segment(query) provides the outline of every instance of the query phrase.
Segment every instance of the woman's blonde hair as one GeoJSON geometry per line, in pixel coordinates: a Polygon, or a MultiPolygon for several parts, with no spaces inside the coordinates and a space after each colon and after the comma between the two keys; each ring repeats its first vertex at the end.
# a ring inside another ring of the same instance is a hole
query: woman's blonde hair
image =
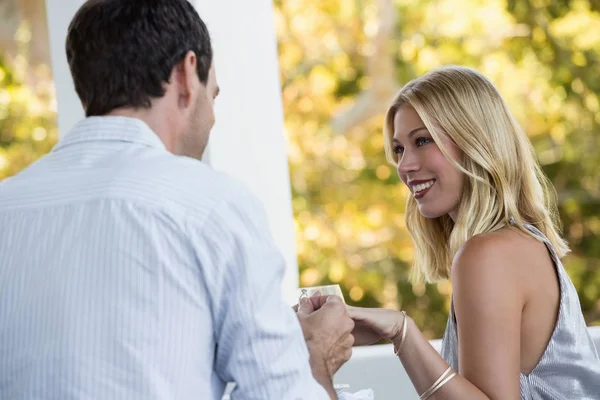
{"type": "Polygon", "coordinates": [[[560,258],[569,251],[568,244],[560,237],[560,225],[556,205],[556,194],[552,185],[542,171],[536,159],[534,150],[528,138],[519,126],[495,86],[483,75],[469,68],[456,66],[446,66],[432,71],[406,84],[396,96],[385,117],[385,149],[388,160],[396,166],[399,159],[393,151],[394,117],[401,106],[408,105],[414,108],[444,155],[466,176],[456,221],[445,215],[431,220],[420,215],[415,198],[409,195],[406,208],[406,225],[416,247],[416,256],[413,271],[413,280],[430,282],[449,278],[451,264],[455,254],[464,243],[475,235],[493,231],[510,225],[540,240],[524,227],[523,223],[531,223],[547,237],[560,258]],[[463,153],[462,160],[453,160],[440,141],[440,135],[445,135],[453,141],[463,153]]]}

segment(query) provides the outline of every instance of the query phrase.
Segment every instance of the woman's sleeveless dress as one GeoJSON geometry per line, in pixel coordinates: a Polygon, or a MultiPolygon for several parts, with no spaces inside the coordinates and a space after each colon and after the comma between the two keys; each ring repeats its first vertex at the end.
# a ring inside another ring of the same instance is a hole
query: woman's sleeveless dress
{"type": "MultiPolygon", "coordinates": [[[[600,358],[585,324],[576,290],[556,253],[547,238],[534,226],[526,224],[525,227],[543,240],[550,254],[556,269],[560,285],[560,294],[559,311],[556,326],[549,342],[539,362],[532,372],[526,375],[520,374],[520,400],[600,400],[600,358]]],[[[450,366],[459,373],[458,350],[458,334],[454,309],[452,306],[442,344],[442,356],[450,366]]]]}

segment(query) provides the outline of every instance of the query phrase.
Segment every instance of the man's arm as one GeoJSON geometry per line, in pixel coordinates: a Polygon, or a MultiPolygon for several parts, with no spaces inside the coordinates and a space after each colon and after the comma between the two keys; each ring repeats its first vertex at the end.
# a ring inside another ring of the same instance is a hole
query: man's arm
{"type": "MultiPolygon", "coordinates": [[[[195,250],[210,294],[217,348],[215,360],[215,370],[222,380],[236,382],[237,387],[232,396],[237,399],[330,399],[324,389],[315,380],[311,371],[307,347],[297,317],[281,298],[281,282],[285,267],[282,256],[272,241],[264,211],[256,199],[248,194],[239,194],[236,198],[226,201],[210,215],[194,240],[195,250]]],[[[319,381],[331,381],[331,376],[323,377],[321,371],[316,371],[319,381]]]]}

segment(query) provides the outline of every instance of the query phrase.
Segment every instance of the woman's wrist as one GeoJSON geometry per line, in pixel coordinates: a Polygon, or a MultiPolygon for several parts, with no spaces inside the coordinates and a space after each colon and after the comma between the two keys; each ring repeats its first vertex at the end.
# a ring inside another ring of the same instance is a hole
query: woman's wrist
{"type": "Polygon", "coordinates": [[[396,325],[400,327],[399,330],[392,339],[392,342],[394,347],[394,351],[395,355],[399,355],[402,348],[405,344],[407,336],[408,330],[409,318],[404,310],[399,313],[400,318],[396,325]]]}

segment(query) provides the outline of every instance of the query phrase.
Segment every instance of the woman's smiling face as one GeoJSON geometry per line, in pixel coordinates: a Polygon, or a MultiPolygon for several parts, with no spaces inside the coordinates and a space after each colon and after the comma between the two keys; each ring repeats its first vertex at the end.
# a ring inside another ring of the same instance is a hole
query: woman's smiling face
{"type": "MultiPolygon", "coordinates": [[[[398,160],[398,174],[401,180],[408,186],[418,205],[420,213],[427,218],[437,218],[447,214],[456,219],[464,183],[464,175],[451,161],[446,158],[434,140],[420,117],[413,107],[409,105],[403,105],[398,110],[394,118],[394,132],[392,148],[398,160]]],[[[445,136],[441,138],[442,144],[451,157],[456,160],[461,160],[461,151],[450,139],[445,136]]]]}

